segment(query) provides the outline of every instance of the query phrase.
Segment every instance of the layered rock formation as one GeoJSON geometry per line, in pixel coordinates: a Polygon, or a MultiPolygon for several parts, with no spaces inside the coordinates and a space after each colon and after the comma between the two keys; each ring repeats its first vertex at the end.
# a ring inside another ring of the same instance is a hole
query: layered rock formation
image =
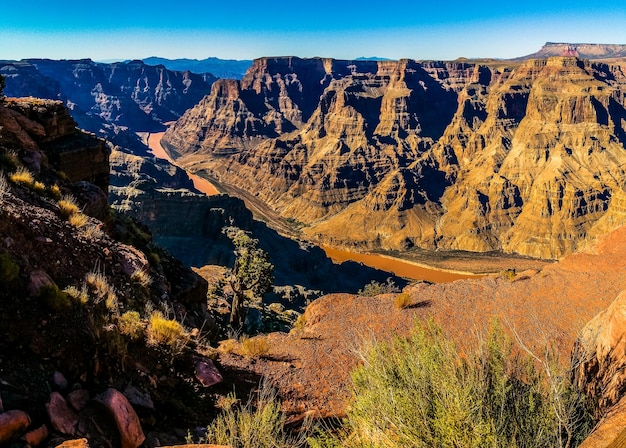
{"type": "Polygon", "coordinates": [[[269,58],[257,59],[241,82],[220,80],[214,84],[211,94],[183,116],[165,135],[162,143],[181,165],[192,170],[206,170],[221,182],[241,186],[267,203],[283,216],[308,224],[304,231],[312,239],[336,245],[361,248],[393,248],[458,249],[474,251],[497,250],[554,259],[585,246],[587,241],[626,222],[624,206],[625,116],[623,89],[626,80],[623,63],[602,64],[566,57],[514,63],[382,61],[339,61],[327,59],[269,58]]]}
{"type": "Polygon", "coordinates": [[[621,58],[626,57],[626,45],[618,44],[599,44],[577,43],[559,43],[547,42],[539,51],[518,59],[527,59],[542,58],[558,56],[574,56],[589,59],[600,59],[621,58]]]}
{"type": "Polygon", "coordinates": [[[64,101],[81,128],[95,133],[123,147],[141,150],[143,146],[134,134],[138,131],[156,131],[164,129],[164,123],[175,120],[207,94],[216,78],[209,74],[201,75],[187,71],[179,72],[168,70],[161,65],[149,66],[140,61],[123,62],[108,64],[94,62],[90,60],[54,60],[31,59],[19,61],[0,61],[0,72],[6,79],[5,95],[12,97],[30,96],[64,101]]]}
{"type": "Polygon", "coordinates": [[[0,146],[10,150],[15,150],[34,172],[39,172],[44,165],[63,173],[71,181],[88,181],[107,193],[109,184],[109,151],[104,141],[79,130],[75,122],[61,101],[18,99],[5,101],[4,107],[0,107],[0,146]]]}

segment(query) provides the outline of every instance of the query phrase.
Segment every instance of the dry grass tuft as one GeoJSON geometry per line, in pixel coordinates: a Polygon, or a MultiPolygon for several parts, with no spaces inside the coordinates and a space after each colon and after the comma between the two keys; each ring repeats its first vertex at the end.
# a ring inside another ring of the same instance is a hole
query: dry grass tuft
{"type": "Polygon", "coordinates": [[[149,345],[166,345],[170,347],[175,351],[182,350],[186,344],[188,340],[184,327],[178,322],[167,318],[159,311],[153,311],[150,317],[147,330],[147,341],[149,345]]]}
{"type": "Polygon", "coordinates": [[[86,227],[89,221],[87,215],[86,215],[82,213],[74,213],[70,215],[68,221],[73,227],[80,228],[86,227]]]}
{"type": "Polygon", "coordinates": [[[63,290],[68,296],[76,302],[83,305],[89,302],[89,297],[86,286],[85,284],[81,289],[79,289],[75,286],[69,286],[63,290]]]}
{"type": "Polygon", "coordinates": [[[104,274],[95,270],[86,274],[85,281],[92,294],[95,298],[94,302],[98,303],[104,300],[107,309],[112,312],[118,312],[118,299],[114,288],[109,284],[108,280],[104,274]]]}
{"type": "Polygon", "coordinates": [[[270,351],[270,345],[267,336],[256,336],[252,338],[242,337],[241,342],[241,354],[246,357],[253,358],[259,357],[263,357],[268,355],[270,351]]]}
{"type": "Polygon", "coordinates": [[[10,186],[4,174],[4,172],[0,171],[0,198],[1,198],[10,191],[10,186]]]}
{"type": "Polygon", "coordinates": [[[58,201],[58,205],[60,210],[60,215],[64,218],[68,218],[74,214],[79,213],[80,210],[78,206],[74,197],[70,195],[65,195],[58,201]]]}
{"type": "Polygon", "coordinates": [[[121,333],[129,336],[133,339],[139,339],[143,334],[144,330],[144,326],[141,320],[139,313],[135,311],[128,311],[120,316],[118,322],[118,326],[121,333]]]}
{"type": "Polygon", "coordinates": [[[42,195],[44,194],[46,190],[46,186],[42,182],[36,181],[32,184],[32,189],[38,194],[42,195]]]}
{"type": "Polygon", "coordinates": [[[80,229],[82,230],[81,231],[87,238],[92,239],[96,239],[100,238],[105,234],[102,230],[99,225],[93,224],[89,224],[80,229]]]}
{"type": "Polygon", "coordinates": [[[153,281],[151,277],[145,269],[136,269],[131,276],[131,281],[140,285],[147,288],[151,285],[153,281]]]}
{"type": "Polygon", "coordinates": [[[412,302],[411,296],[408,293],[404,292],[397,295],[394,300],[394,306],[398,309],[404,309],[410,306],[412,302]]]}
{"type": "Polygon", "coordinates": [[[34,178],[31,172],[23,167],[19,167],[14,173],[10,175],[10,180],[14,183],[26,186],[30,188],[34,185],[34,178]]]}
{"type": "Polygon", "coordinates": [[[48,189],[49,196],[56,200],[58,200],[61,198],[61,194],[60,187],[57,184],[50,186],[48,189]]]}

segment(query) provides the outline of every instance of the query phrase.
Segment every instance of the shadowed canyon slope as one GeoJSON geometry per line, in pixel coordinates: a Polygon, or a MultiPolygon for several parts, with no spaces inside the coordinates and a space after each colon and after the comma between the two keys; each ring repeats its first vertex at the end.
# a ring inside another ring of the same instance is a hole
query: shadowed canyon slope
{"type": "Polygon", "coordinates": [[[281,215],[305,223],[304,234],[321,242],[345,247],[406,249],[415,246],[427,249],[496,250],[552,259],[583,248],[589,240],[626,222],[626,194],[624,190],[626,125],[624,89],[626,62],[600,63],[568,57],[512,62],[490,62],[342,61],[327,59],[301,59],[290,57],[257,59],[241,81],[217,80],[210,93],[165,133],[163,144],[182,166],[248,190],[270,205],[281,215]]]}
{"type": "Polygon", "coordinates": [[[209,74],[200,75],[188,72],[171,71],[162,66],[149,66],[140,61],[123,62],[108,64],[95,62],[88,59],[72,60],[29,59],[20,61],[0,61],[0,74],[6,77],[5,95],[12,97],[32,96],[42,98],[63,100],[80,127],[107,139],[117,145],[139,151],[146,149],[134,133],[138,131],[158,131],[164,129],[164,123],[175,120],[210,91],[211,84],[216,78],[209,74]]]}

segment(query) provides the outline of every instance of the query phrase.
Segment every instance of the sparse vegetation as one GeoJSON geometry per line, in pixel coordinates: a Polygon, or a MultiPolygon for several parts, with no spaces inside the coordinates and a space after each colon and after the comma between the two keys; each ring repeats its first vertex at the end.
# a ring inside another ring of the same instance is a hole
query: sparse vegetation
{"type": "Polygon", "coordinates": [[[39,297],[53,310],[57,311],[61,311],[69,308],[72,303],[69,296],[66,292],[59,290],[58,286],[53,284],[42,286],[40,290],[39,297]]]}
{"type": "Polygon", "coordinates": [[[233,293],[231,304],[230,326],[235,329],[242,329],[245,320],[246,302],[250,300],[261,301],[263,296],[272,290],[274,278],[274,266],[270,263],[268,254],[258,247],[258,240],[254,239],[241,229],[230,227],[224,230],[235,246],[235,263],[227,280],[233,293]]]}
{"type": "Polygon", "coordinates": [[[131,339],[138,339],[142,336],[144,331],[144,327],[140,317],[140,314],[136,311],[128,311],[121,315],[118,321],[118,326],[121,333],[131,337],[131,339]]]}
{"type": "Polygon", "coordinates": [[[9,178],[13,183],[25,186],[29,188],[33,188],[34,180],[33,174],[29,170],[24,167],[18,167],[16,171],[11,174],[9,178]]]}
{"type": "Polygon", "coordinates": [[[104,301],[106,308],[112,313],[117,313],[119,305],[117,295],[114,288],[109,283],[105,275],[97,270],[87,272],[85,279],[88,289],[92,295],[96,304],[104,301]]]}
{"type": "Polygon", "coordinates": [[[19,274],[20,268],[18,264],[14,261],[8,253],[4,252],[5,253],[0,253],[0,284],[5,285],[15,280],[19,274]]]}
{"type": "Polygon", "coordinates": [[[286,418],[280,409],[280,405],[275,393],[268,385],[264,384],[261,388],[255,403],[251,400],[242,406],[231,407],[224,410],[207,429],[207,443],[227,445],[233,448],[303,448],[307,446],[306,442],[309,432],[307,422],[297,434],[291,436],[285,429],[286,418]]]}
{"type": "Polygon", "coordinates": [[[147,289],[152,283],[152,279],[147,270],[143,269],[136,269],[131,276],[131,281],[147,289]]]}
{"type": "Polygon", "coordinates": [[[95,224],[88,224],[81,228],[81,230],[82,234],[86,237],[90,239],[94,239],[101,238],[104,234],[99,225],[95,224]]]}
{"type": "Polygon", "coordinates": [[[507,279],[510,281],[514,280],[516,277],[516,270],[514,269],[506,269],[500,272],[500,277],[507,279]]]}
{"type": "Polygon", "coordinates": [[[39,181],[34,181],[33,185],[32,186],[33,191],[37,193],[38,194],[42,195],[45,193],[46,189],[46,188],[45,184],[39,181]]]}
{"type": "Polygon", "coordinates": [[[86,226],[88,226],[87,225],[89,221],[87,215],[86,215],[82,213],[74,213],[69,216],[68,221],[72,226],[80,229],[86,226]]]}
{"type": "Polygon", "coordinates": [[[56,184],[54,184],[47,189],[48,193],[48,195],[52,198],[56,200],[58,200],[61,198],[61,194],[60,187],[56,184]]]}
{"type": "Polygon", "coordinates": [[[398,309],[404,309],[408,307],[412,304],[412,300],[410,295],[406,292],[402,292],[395,297],[394,302],[394,306],[398,309]]]}
{"type": "Polygon", "coordinates": [[[307,319],[305,314],[300,314],[302,315],[299,315],[292,328],[292,333],[297,334],[303,332],[306,325],[307,319]]]}
{"type": "Polygon", "coordinates": [[[251,338],[246,337],[242,337],[240,342],[241,346],[241,354],[246,357],[253,358],[257,358],[265,356],[269,353],[270,349],[270,345],[267,336],[263,336],[259,335],[251,338]]]}
{"type": "Polygon", "coordinates": [[[74,197],[70,195],[64,195],[58,202],[59,209],[60,215],[64,218],[68,218],[74,214],[79,213],[80,210],[78,206],[74,197]]]}
{"type": "Polygon", "coordinates": [[[83,285],[81,289],[79,289],[75,286],[69,286],[62,291],[66,294],[77,303],[83,305],[87,304],[89,300],[89,296],[88,294],[86,285],[83,285]]]}
{"type": "Polygon", "coordinates": [[[370,282],[369,284],[365,285],[363,289],[358,291],[359,296],[360,295],[373,297],[382,294],[397,293],[401,292],[399,288],[389,277],[386,282],[382,283],[375,281],[370,282]]]}
{"type": "Polygon", "coordinates": [[[14,171],[18,167],[19,161],[17,154],[14,150],[4,149],[0,155],[0,167],[1,167],[8,172],[14,171]]]}
{"type": "Polygon", "coordinates": [[[187,343],[187,336],[183,326],[175,320],[166,318],[160,311],[153,311],[150,316],[147,331],[147,340],[149,345],[166,345],[177,351],[181,350],[187,343]]]}
{"type": "Polygon", "coordinates": [[[391,342],[377,345],[363,354],[363,363],[353,374],[354,400],[348,413],[344,435],[326,434],[315,446],[378,447],[547,447],[572,447],[581,442],[593,425],[583,397],[568,382],[565,372],[544,371],[537,368],[529,357],[514,353],[512,342],[495,323],[489,337],[474,353],[462,356],[437,325],[430,321],[416,327],[409,338],[396,338],[391,342]]]}

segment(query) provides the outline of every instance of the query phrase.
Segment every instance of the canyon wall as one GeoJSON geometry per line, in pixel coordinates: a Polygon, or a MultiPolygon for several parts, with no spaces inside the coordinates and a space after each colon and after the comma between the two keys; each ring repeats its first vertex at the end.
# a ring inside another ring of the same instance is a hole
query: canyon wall
{"type": "Polygon", "coordinates": [[[358,249],[386,248],[407,249],[415,246],[431,250],[503,251],[545,258],[556,258],[586,246],[590,240],[626,222],[624,171],[626,167],[626,114],[624,94],[626,62],[600,63],[568,56],[519,62],[503,61],[475,62],[349,61],[289,58],[258,58],[241,81],[217,80],[208,95],[166,132],[162,143],[179,164],[193,171],[206,170],[220,182],[244,188],[268,204],[281,215],[303,223],[305,236],[322,243],[358,249]]]}

